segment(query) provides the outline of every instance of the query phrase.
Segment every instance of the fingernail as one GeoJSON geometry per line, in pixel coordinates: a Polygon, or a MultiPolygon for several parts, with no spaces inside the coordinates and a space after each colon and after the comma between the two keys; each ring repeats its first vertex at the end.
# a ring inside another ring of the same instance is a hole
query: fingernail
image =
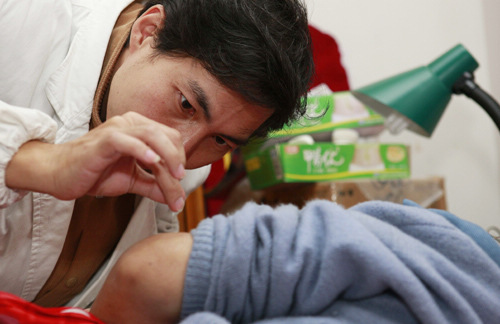
{"type": "Polygon", "coordinates": [[[185,174],[185,169],[183,165],[181,164],[180,164],[176,172],[176,176],[179,180],[184,178],[185,174]]]}
{"type": "Polygon", "coordinates": [[[184,206],[185,201],[182,197],[178,199],[177,199],[175,203],[174,204],[175,211],[181,211],[184,206]]]}
{"type": "Polygon", "coordinates": [[[161,160],[160,156],[150,149],[146,151],[145,156],[146,160],[152,163],[156,163],[160,161],[161,160]]]}

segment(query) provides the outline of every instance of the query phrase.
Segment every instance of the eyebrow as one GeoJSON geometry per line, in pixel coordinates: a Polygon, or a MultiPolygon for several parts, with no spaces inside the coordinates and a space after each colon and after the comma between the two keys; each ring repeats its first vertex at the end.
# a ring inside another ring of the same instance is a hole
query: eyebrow
{"type": "MultiPolygon", "coordinates": [[[[208,97],[203,89],[198,82],[194,80],[189,80],[188,84],[191,90],[195,94],[195,99],[200,107],[202,108],[204,114],[208,121],[212,120],[211,119],[210,108],[208,97]]],[[[238,146],[243,146],[249,143],[249,138],[241,139],[230,136],[223,134],[219,134],[224,137],[238,146]]]]}

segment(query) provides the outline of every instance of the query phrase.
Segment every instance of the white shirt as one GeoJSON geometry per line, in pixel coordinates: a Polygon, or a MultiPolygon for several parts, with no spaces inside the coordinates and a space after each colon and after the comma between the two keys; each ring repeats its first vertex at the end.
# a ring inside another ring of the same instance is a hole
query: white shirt
{"type": "MultiPolygon", "coordinates": [[[[0,263],[0,290],[16,294],[27,300],[33,300],[52,272],[63,246],[73,209],[74,201],[60,201],[47,194],[11,190],[5,186],[5,167],[21,145],[30,140],[35,139],[51,143],[61,143],[80,137],[88,131],[93,100],[109,38],[116,20],[123,9],[133,1],[129,0],[49,0],[39,1],[17,0],[0,0],[0,263]]],[[[81,294],[73,299],[68,305],[86,307],[95,297],[111,267],[124,250],[136,242],[158,232],[179,230],[176,215],[165,206],[143,198],[108,263],[103,266],[81,294]]],[[[204,167],[196,170],[188,170],[182,184],[187,194],[200,185],[208,175],[210,168],[204,167]]]]}

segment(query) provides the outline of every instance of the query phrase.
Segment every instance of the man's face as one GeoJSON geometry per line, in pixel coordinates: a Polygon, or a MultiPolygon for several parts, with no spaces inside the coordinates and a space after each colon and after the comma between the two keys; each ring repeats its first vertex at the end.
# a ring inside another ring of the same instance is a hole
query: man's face
{"type": "Polygon", "coordinates": [[[153,53],[152,45],[147,39],[138,49],[125,55],[114,75],[110,88],[107,106],[107,118],[130,111],[134,111],[179,131],[182,137],[186,156],[186,168],[190,170],[216,161],[229,151],[246,142],[254,131],[272,114],[272,110],[248,103],[237,93],[223,86],[193,58],[176,58],[162,55],[153,59],[149,56],[153,53]]]}

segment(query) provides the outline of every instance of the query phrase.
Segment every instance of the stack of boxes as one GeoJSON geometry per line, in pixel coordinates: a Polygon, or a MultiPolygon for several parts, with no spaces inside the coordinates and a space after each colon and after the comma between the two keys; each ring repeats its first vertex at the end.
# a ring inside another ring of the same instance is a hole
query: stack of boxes
{"type": "Polygon", "coordinates": [[[296,183],[362,179],[402,179],[410,177],[410,168],[409,149],[406,145],[398,143],[379,143],[378,136],[384,129],[384,118],[354,98],[350,92],[317,92],[310,95],[307,102],[307,113],[303,118],[279,131],[270,134],[269,139],[254,141],[242,150],[247,173],[252,190],[258,190],[284,183],[296,183]]]}

